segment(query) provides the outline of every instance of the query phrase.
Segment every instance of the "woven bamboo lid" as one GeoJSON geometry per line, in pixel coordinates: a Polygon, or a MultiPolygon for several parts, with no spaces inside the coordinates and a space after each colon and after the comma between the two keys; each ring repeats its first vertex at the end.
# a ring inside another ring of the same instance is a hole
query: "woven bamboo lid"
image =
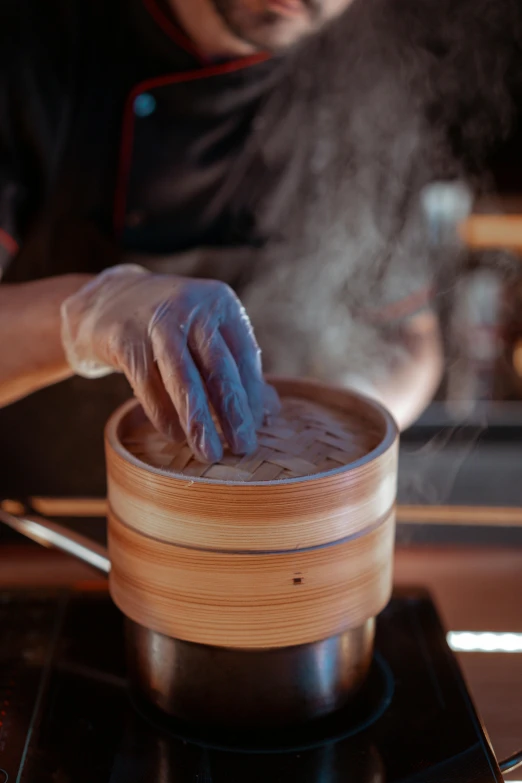
{"type": "Polygon", "coordinates": [[[282,399],[281,413],[258,431],[258,451],[245,457],[237,457],[225,448],[224,456],[219,462],[209,465],[197,461],[186,443],[176,444],[157,432],[148,421],[144,420],[122,435],[122,446],[137,459],[149,466],[180,476],[230,482],[265,482],[308,477],[340,468],[363,458],[378,446],[383,437],[382,426],[361,414],[361,410],[344,411],[307,399],[290,396],[282,399]]]}

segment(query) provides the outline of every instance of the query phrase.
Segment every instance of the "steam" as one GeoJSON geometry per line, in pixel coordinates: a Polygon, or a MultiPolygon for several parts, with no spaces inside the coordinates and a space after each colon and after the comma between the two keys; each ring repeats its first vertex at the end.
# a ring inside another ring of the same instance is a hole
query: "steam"
{"type": "Polygon", "coordinates": [[[469,422],[464,426],[442,429],[420,448],[412,449],[407,447],[402,450],[398,486],[398,496],[400,501],[412,504],[429,505],[442,504],[447,502],[458,478],[461,469],[466,461],[470,457],[482,434],[488,428],[485,421],[481,424],[477,423],[473,424],[469,422]],[[444,459],[439,458],[444,454],[444,459]]]}
{"type": "MultiPolygon", "coordinates": [[[[438,291],[434,305],[449,323],[454,289],[465,273],[466,257],[456,244],[451,247],[431,242],[422,207],[422,190],[436,181],[462,181],[477,195],[487,194],[495,207],[495,197],[486,167],[489,151],[507,137],[515,121],[515,104],[522,91],[522,3],[518,0],[356,0],[340,20],[281,60],[274,77],[276,82],[255,122],[253,138],[230,172],[229,189],[236,217],[253,214],[260,248],[198,251],[191,267],[236,285],[261,345],[265,371],[280,375],[315,376],[334,383],[350,374],[378,382],[406,353],[396,336],[396,326],[379,317],[389,305],[431,285],[438,291]]],[[[414,457],[417,472],[404,475],[402,491],[414,502],[440,502],[448,496],[462,461],[471,453],[481,429],[444,432],[414,457]],[[452,455],[435,480],[434,465],[442,450],[452,455]]],[[[499,252],[479,259],[503,272],[510,270],[509,257],[499,252]]],[[[450,362],[459,351],[446,335],[450,362]]]]}
{"type": "Polygon", "coordinates": [[[246,174],[252,193],[248,207],[256,214],[259,234],[279,237],[251,257],[251,276],[240,292],[263,349],[265,369],[272,372],[316,375],[332,381],[349,372],[375,378],[401,357],[401,348],[393,340],[390,328],[374,326],[373,315],[424,286],[434,285],[439,292],[438,305],[444,305],[461,273],[465,258],[458,248],[439,250],[430,243],[421,207],[422,188],[433,181],[455,179],[467,182],[475,193],[487,192],[490,184],[483,168],[488,150],[506,136],[514,120],[516,84],[512,84],[522,40],[522,6],[517,0],[359,0],[330,28],[287,59],[286,72],[266,104],[246,174]],[[277,172],[284,172],[283,182],[275,194],[272,185],[277,172]]]}
{"type": "MultiPolygon", "coordinates": [[[[426,184],[442,180],[460,180],[476,194],[494,196],[486,165],[490,149],[507,137],[514,122],[522,48],[522,3],[514,0],[359,0],[337,23],[290,58],[288,71],[266,106],[248,175],[252,186],[251,208],[257,215],[260,234],[279,236],[250,259],[251,276],[240,293],[262,348],[265,369],[276,374],[311,375],[334,383],[351,373],[377,382],[404,358],[404,349],[394,337],[394,325],[375,325],[373,315],[424,287],[434,286],[438,293],[434,304],[450,323],[453,291],[465,272],[466,256],[457,245],[431,243],[420,198],[426,184]],[[277,170],[286,173],[277,194],[269,186],[277,170]]],[[[403,501],[437,504],[447,499],[460,471],[486,424],[442,432],[418,453],[404,456],[400,492],[403,501]]],[[[481,257],[482,264],[509,269],[509,258],[498,253],[481,257]]],[[[453,361],[460,349],[447,334],[448,361],[453,361]]]]}

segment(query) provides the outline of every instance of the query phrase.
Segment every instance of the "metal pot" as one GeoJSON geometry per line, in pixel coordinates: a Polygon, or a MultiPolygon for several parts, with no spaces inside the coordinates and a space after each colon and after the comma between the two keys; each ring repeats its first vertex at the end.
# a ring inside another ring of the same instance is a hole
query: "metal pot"
{"type": "MultiPolygon", "coordinates": [[[[232,727],[256,727],[295,724],[323,716],[345,705],[364,680],[371,663],[376,622],[372,617],[363,625],[328,639],[305,645],[266,650],[243,650],[196,644],[163,635],[125,618],[125,627],[128,673],[131,687],[164,712],[186,721],[232,727]]],[[[107,550],[96,543],[56,523],[34,516],[17,517],[0,509],[0,520],[23,535],[47,547],[55,547],[72,555],[107,575],[111,571],[107,550]]]]}

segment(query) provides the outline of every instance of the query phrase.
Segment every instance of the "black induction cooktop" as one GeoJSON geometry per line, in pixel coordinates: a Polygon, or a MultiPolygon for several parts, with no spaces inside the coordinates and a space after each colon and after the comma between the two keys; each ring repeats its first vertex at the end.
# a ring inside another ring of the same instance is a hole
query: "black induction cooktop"
{"type": "Polygon", "coordinates": [[[433,606],[426,594],[413,591],[396,594],[378,621],[376,653],[367,684],[348,709],[299,730],[250,735],[209,732],[165,720],[134,699],[125,681],[122,619],[106,593],[38,592],[0,592],[0,783],[318,783],[501,783],[502,777],[471,702],[433,606]]]}

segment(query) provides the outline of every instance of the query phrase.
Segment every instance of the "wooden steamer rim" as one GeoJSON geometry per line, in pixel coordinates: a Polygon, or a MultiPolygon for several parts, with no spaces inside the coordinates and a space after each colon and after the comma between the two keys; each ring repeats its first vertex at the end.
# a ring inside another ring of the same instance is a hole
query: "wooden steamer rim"
{"type": "Polygon", "coordinates": [[[398,430],[390,414],[377,403],[343,389],[334,389],[313,381],[271,379],[282,397],[302,398],[362,419],[379,428],[379,443],[364,456],[334,470],[313,475],[262,482],[225,481],[182,476],[140,461],[122,446],[121,435],[142,413],[134,400],[121,407],[109,420],[106,430],[109,512],[109,543],[112,565],[110,582],[113,599],[126,616],[151,629],[187,641],[238,648],[269,648],[314,642],[363,624],[383,609],[391,594],[398,445],[398,430]]]}
{"type": "Polygon", "coordinates": [[[381,405],[358,394],[325,386],[317,382],[276,379],[274,384],[282,396],[298,396],[308,399],[320,399],[321,403],[351,413],[362,408],[366,418],[381,426],[382,436],[378,445],[363,457],[332,471],[297,478],[263,482],[220,481],[186,476],[151,466],[134,457],[121,443],[121,428],[142,409],[136,401],[127,402],[113,414],[106,427],[106,448],[108,479],[108,502],[113,513],[137,531],[169,543],[206,548],[245,551],[290,550],[323,544],[359,533],[385,516],[395,502],[398,448],[398,431],[393,418],[381,405]],[[263,503],[263,514],[260,518],[260,503],[263,503]]]}
{"type": "MultiPolygon", "coordinates": [[[[320,404],[325,407],[331,407],[347,413],[353,413],[356,407],[359,414],[363,407],[367,419],[370,414],[374,424],[378,422],[383,429],[383,435],[379,444],[362,457],[336,469],[313,474],[313,480],[333,476],[353,470],[381,456],[398,443],[398,427],[390,412],[379,403],[358,392],[339,387],[331,387],[313,379],[270,378],[266,379],[274,386],[282,397],[292,396],[313,400],[320,395],[320,404]]],[[[138,468],[146,468],[148,472],[171,479],[176,478],[182,479],[192,484],[245,487],[256,487],[278,486],[309,481],[310,477],[306,475],[293,478],[255,482],[256,481],[221,480],[195,476],[188,478],[182,474],[155,467],[138,459],[122,445],[120,438],[120,429],[130,414],[141,407],[137,399],[131,399],[119,407],[108,420],[105,430],[105,446],[138,468]]]]}

